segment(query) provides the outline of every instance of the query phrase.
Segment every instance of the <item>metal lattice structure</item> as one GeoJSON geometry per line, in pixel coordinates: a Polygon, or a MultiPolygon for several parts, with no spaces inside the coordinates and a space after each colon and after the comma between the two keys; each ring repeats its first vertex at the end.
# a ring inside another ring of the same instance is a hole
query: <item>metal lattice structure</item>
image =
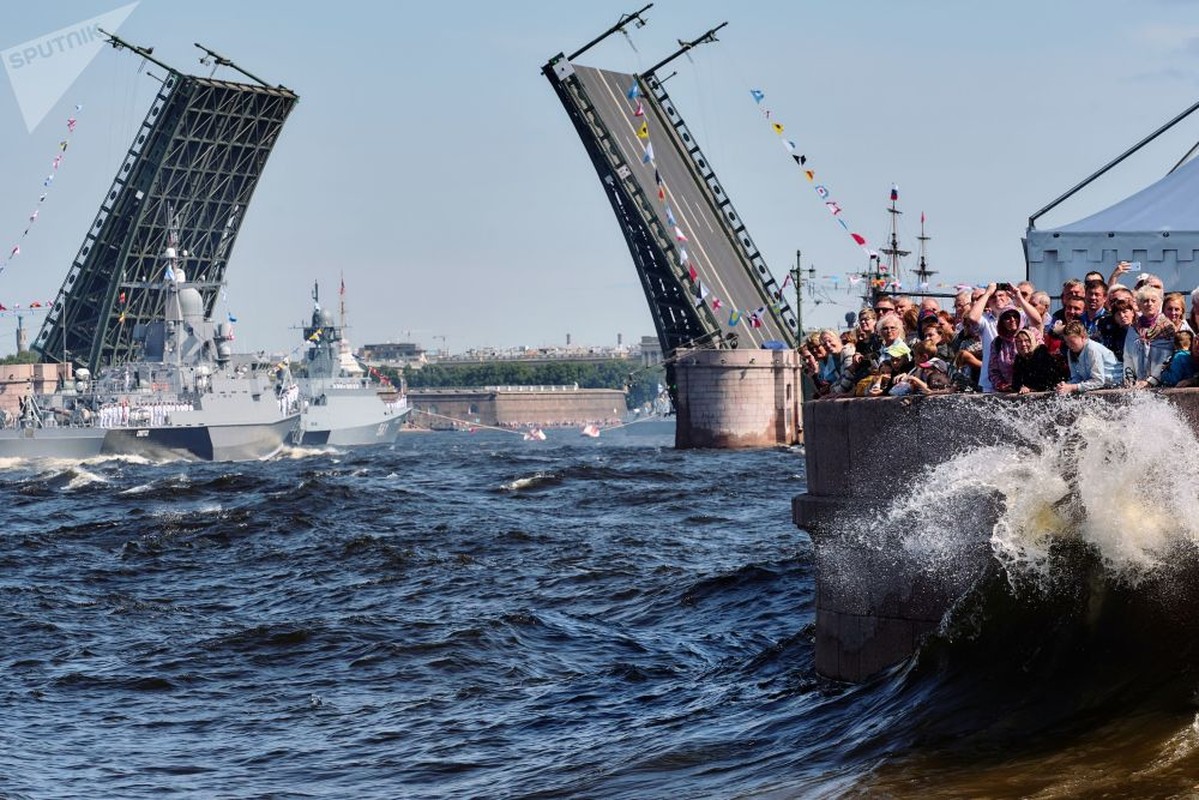
{"type": "Polygon", "coordinates": [[[179,259],[203,295],[205,315],[212,315],[241,222],[270,153],[298,96],[287,88],[222,81],[169,71],[99,209],[33,345],[45,361],[70,361],[96,369],[134,357],[133,326],[163,316],[165,294],[157,288],[163,279],[166,247],[177,245],[179,259]]]}

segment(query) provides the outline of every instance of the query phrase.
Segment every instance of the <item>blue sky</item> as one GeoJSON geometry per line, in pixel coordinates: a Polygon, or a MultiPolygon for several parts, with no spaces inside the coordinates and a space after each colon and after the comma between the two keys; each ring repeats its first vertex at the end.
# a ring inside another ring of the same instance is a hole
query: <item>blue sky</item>
{"type": "MultiPolygon", "coordinates": [[[[577,48],[644,2],[304,2],[209,0],[203,4],[141,0],[119,33],[179,69],[207,74],[192,43],[201,41],[263,78],[290,86],[302,97],[269,162],[241,231],[227,275],[240,348],[286,350],[298,343],[314,279],[330,301],[344,273],[353,342],[412,340],[457,352],[473,347],[564,344],[608,345],[653,333],[652,321],[622,237],[581,144],[540,69],[549,56],[577,48]]],[[[857,305],[844,277],[865,261],[787,156],[748,95],[756,87],[841,206],[844,217],[876,247],[888,231],[887,198],[892,182],[900,186],[904,243],[915,249],[920,212],[927,215],[934,282],[965,283],[1022,277],[1021,235],[1032,213],[1199,98],[1199,3],[1180,0],[970,3],[950,2],[733,3],[710,0],[660,0],[647,12],[648,26],[609,38],[579,62],[628,72],[643,69],[722,21],[720,40],[676,61],[668,89],[779,280],[800,251],[820,277],[803,312],[806,323],[831,324],[857,305]]],[[[0,91],[0,241],[19,238],[75,102],[84,104],[69,152],[19,256],[0,277],[0,304],[53,299],[156,88],[132,54],[104,49],[32,134],[27,131],[12,91],[0,91]]],[[[1168,136],[1041,222],[1041,227],[1072,222],[1160,178],[1199,137],[1199,113],[1168,136]]],[[[5,4],[1,50],[125,5],[121,0],[5,4]]],[[[13,317],[0,316],[0,353],[12,352],[13,317]]],[[[33,336],[41,318],[26,319],[33,336]]]]}

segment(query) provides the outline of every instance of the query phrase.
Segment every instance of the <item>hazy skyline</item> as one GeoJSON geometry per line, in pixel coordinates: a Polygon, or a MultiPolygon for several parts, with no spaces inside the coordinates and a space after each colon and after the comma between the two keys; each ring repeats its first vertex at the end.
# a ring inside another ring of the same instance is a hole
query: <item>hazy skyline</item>
{"type": "MultiPolygon", "coordinates": [[[[353,343],[414,340],[433,348],[564,344],[610,345],[654,333],[647,306],[622,236],[581,143],[539,68],[553,55],[579,47],[645,2],[571,5],[541,2],[427,4],[347,2],[332,5],[218,0],[201,5],[141,0],[119,33],[181,71],[208,75],[193,41],[211,47],[269,82],[286,84],[301,96],[268,163],[241,230],[226,276],[239,349],[287,350],[298,344],[314,280],[330,306],[343,273],[353,343]]],[[[718,39],[675,61],[667,88],[779,281],[800,251],[819,276],[802,310],[806,324],[831,324],[859,305],[845,277],[866,262],[783,151],[749,94],[757,88],[854,225],[877,248],[888,230],[887,199],[892,183],[899,185],[903,244],[915,252],[920,213],[926,214],[933,283],[970,283],[1023,276],[1022,235],[1029,215],[1191,104],[1199,87],[1199,3],[1174,1],[1014,2],[984,6],[948,2],[805,4],[658,1],[647,13],[648,26],[611,37],[578,61],[630,73],[647,68],[708,29],[728,20],[718,39]]],[[[82,105],[68,152],[18,258],[0,276],[0,304],[51,300],[55,296],[158,86],[137,56],[105,48],[30,134],[11,89],[0,98],[0,146],[6,189],[0,199],[0,248],[21,235],[74,105],[82,105]]],[[[1198,115],[1039,223],[1047,228],[1086,216],[1158,179],[1199,137],[1198,115]]],[[[72,1],[5,8],[3,49],[118,8],[125,2],[72,1]]],[[[13,351],[14,317],[0,315],[0,354],[13,351]]],[[[25,319],[32,340],[42,316],[25,319]]]]}

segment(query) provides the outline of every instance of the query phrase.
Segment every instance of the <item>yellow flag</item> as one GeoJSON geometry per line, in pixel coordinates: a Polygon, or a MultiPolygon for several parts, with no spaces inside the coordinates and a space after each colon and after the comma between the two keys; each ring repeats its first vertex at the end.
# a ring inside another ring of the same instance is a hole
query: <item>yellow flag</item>
{"type": "Polygon", "coordinates": [[[781,135],[784,131],[784,126],[781,124],[776,122],[771,124],[776,134],[781,135]]]}
{"type": "Polygon", "coordinates": [[[648,123],[644,121],[642,125],[637,132],[637,136],[642,139],[649,139],[648,123]]]}
{"type": "Polygon", "coordinates": [[[806,176],[809,181],[814,181],[814,171],[810,170],[806,170],[805,173],[806,176]]]}

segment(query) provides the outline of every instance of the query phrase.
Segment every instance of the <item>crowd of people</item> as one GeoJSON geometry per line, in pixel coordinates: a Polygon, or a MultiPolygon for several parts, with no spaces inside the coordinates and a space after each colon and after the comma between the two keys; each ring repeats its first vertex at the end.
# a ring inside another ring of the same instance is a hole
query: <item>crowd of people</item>
{"type": "Polygon", "coordinates": [[[884,295],[859,311],[855,328],[843,332],[827,329],[808,335],[799,348],[804,371],[815,385],[814,397],[867,397],[960,392],[1024,393],[1054,391],[1065,395],[1101,388],[1187,387],[1199,385],[1199,290],[1190,292],[1190,314],[1185,293],[1164,291],[1162,279],[1150,273],[1130,274],[1133,265],[1122,260],[1108,277],[1098,272],[1067,280],[1061,287],[1059,307],[1051,313],[1052,297],[1026,280],[1016,284],[1000,283],[961,291],[954,297],[952,310],[941,308],[938,299],[884,295]]]}

